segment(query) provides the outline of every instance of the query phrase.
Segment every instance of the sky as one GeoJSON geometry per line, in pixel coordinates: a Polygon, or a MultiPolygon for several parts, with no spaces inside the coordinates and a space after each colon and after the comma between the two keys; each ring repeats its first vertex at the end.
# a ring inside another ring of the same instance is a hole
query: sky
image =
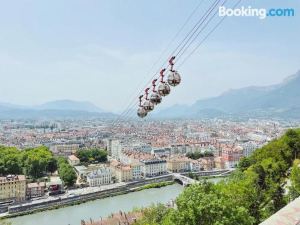
{"type": "MultiPolygon", "coordinates": [[[[0,102],[27,105],[35,105],[54,100],[67,99],[91,102],[108,111],[118,112],[123,110],[133,101],[149,80],[159,70],[170,54],[202,15],[213,0],[155,0],[150,1],[140,0],[56,0],[41,1],[37,0],[14,0],[8,1],[0,0],[0,102]],[[170,41],[183,25],[187,18],[201,1],[201,6],[170,46],[170,41]],[[161,57],[158,64],[153,64],[161,57]],[[161,55],[166,48],[165,54],[161,55]]],[[[161,107],[166,107],[176,104],[191,104],[197,100],[218,95],[228,90],[250,86],[260,86],[276,84],[300,70],[300,0],[242,0],[238,7],[245,6],[255,8],[294,8],[296,16],[269,18],[264,20],[254,17],[228,17],[223,22],[182,66],[179,71],[182,76],[182,84],[173,89],[171,95],[165,98],[161,107]]],[[[191,46],[192,50],[204,36],[205,32],[191,46]]],[[[210,23],[211,27],[221,18],[217,17],[210,23]]],[[[236,0],[228,0],[228,7],[234,4],[236,0]]]]}

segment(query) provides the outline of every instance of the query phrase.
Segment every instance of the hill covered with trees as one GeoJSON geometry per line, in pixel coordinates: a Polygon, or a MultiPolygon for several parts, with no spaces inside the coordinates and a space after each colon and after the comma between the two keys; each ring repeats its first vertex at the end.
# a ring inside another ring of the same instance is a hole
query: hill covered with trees
{"type": "Polygon", "coordinates": [[[186,188],[180,196],[176,200],[177,208],[168,208],[163,205],[153,206],[144,210],[144,217],[135,223],[138,225],[153,225],[155,224],[168,225],[249,225],[258,224],[276,212],[292,200],[300,195],[300,171],[298,158],[300,157],[300,130],[289,130],[281,138],[274,140],[265,146],[255,151],[250,157],[242,159],[237,170],[228,178],[216,184],[204,181],[200,184],[196,184],[186,188]],[[291,187],[286,187],[287,180],[291,180],[291,187]]]}

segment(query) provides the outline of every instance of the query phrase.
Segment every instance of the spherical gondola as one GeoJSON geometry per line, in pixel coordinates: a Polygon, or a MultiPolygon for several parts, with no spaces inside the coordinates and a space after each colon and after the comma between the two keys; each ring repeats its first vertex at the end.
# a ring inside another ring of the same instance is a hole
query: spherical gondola
{"type": "Polygon", "coordinates": [[[154,104],[148,100],[144,102],[143,105],[144,110],[148,113],[149,112],[153,110],[154,108],[154,104]]]}
{"type": "Polygon", "coordinates": [[[157,93],[152,93],[154,94],[151,94],[150,98],[150,102],[154,104],[155,105],[159,104],[160,102],[161,104],[162,99],[161,95],[157,93]]]}
{"type": "Polygon", "coordinates": [[[139,107],[137,111],[137,115],[141,118],[143,118],[147,116],[147,112],[146,111],[143,107],[139,107]]]}
{"type": "Polygon", "coordinates": [[[162,97],[169,95],[171,90],[169,85],[166,83],[161,83],[158,87],[158,91],[159,95],[164,96],[162,97]]]}
{"type": "Polygon", "coordinates": [[[171,72],[168,77],[168,83],[169,85],[174,87],[180,84],[181,80],[181,78],[178,72],[176,71],[171,71],[171,72]]]}

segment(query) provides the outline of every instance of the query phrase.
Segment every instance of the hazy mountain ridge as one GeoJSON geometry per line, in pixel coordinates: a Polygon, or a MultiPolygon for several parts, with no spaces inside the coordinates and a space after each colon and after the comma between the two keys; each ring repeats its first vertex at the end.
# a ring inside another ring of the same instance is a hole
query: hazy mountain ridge
{"type": "Polygon", "coordinates": [[[23,106],[7,103],[0,103],[0,119],[21,119],[50,118],[54,119],[55,118],[88,118],[92,117],[103,118],[110,118],[116,116],[112,113],[106,112],[92,103],[85,101],[61,100],[47,102],[43,104],[35,106],[23,106]]]}
{"type": "Polygon", "coordinates": [[[87,101],[82,101],[64,100],[56,100],[58,101],[53,101],[45,103],[35,107],[36,109],[43,110],[67,110],[78,111],[97,112],[103,112],[105,111],[101,109],[92,103],[87,101]]]}
{"type": "Polygon", "coordinates": [[[220,96],[199,100],[190,106],[185,106],[173,108],[171,107],[163,110],[154,116],[157,117],[187,118],[196,117],[211,117],[234,116],[253,116],[258,117],[263,116],[288,117],[286,116],[300,118],[300,70],[297,73],[284,79],[280,84],[261,87],[254,86],[238,89],[230,90],[220,95],[220,96]]]}

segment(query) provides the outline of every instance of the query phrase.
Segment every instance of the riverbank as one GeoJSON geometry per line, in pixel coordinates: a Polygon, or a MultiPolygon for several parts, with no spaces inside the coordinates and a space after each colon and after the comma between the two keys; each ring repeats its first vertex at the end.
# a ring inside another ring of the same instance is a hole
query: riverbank
{"type": "Polygon", "coordinates": [[[45,200],[26,203],[9,207],[8,210],[8,214],[1,214],[0,219],[5,219],[10,218],[27,215],[47,210],[51,210],[80,204],[99,199],[121,195],[129,193],[143,190],[151,188],[157,188],[162,187],[173,184],[173,179],[172,175],[163,175],[165,176],[156,177],[124,184],[117,187],[108,189],[85,193],[77,196],[65,196],[53,197],[45,200]]]}
{"type": "Polygon", "coordinates": [[[38,212],[28,215],[11,218],[7,220],[14,225],[30,225],[34,224],[47,225],[79,225],[81,220],[90,221],[90,219],[95,221],[104,218],[108,217],[113,213],[119,212],[120,210],[124,212],[129,212],[138,208],[145,208],[158,203],[166,204],[177,198],[178,196],[184,189],[184,187],[176,182],[175,184],[157,188],[146,189],[141,191],[131,192],[126,194],[90,201],[80,204],[42,212],[38,212]]]}
{"type": "Polygon", "coordinates": [[[171,185],[175,183],[174,181],[164,181],[162,182],[149,184],[139,187],[133,189],[133,191],[138,191],[154,188],[159,188],[164,187],[168,185],[171,185]]]}

